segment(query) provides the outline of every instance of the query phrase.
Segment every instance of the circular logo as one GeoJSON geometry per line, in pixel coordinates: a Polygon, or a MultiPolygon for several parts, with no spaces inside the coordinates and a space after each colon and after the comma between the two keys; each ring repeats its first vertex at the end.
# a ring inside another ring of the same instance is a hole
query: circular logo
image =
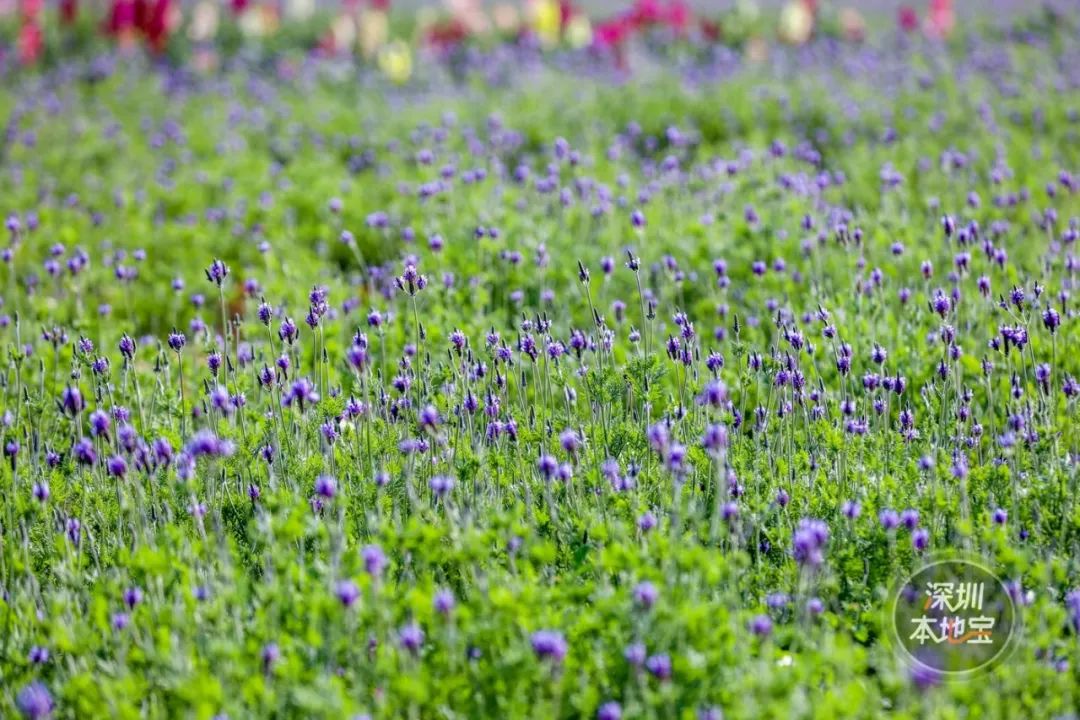
{"type": "Polygon", "coordinates": [[[975,560],[966,558],[942,558],[929,562],[897,585],[890,598],[888,617],[897,646],[906,659],[921,669],[940,674],[944,678],[964,678],[991,667],[1005,658],[1011,647],[1018,621],[1015,605],[1009,590],[995,574],[975,560]]]}

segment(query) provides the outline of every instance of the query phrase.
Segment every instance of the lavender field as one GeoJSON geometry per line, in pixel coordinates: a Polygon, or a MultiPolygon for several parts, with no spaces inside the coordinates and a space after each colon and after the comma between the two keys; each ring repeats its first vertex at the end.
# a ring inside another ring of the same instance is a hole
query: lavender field
{"type": "Polygon", "coordinates": [[[1080,11],[1033,12],[961,26],[946,39],[875,24],[861,43],[816,36],[801,46],[673,43],[653,34],[613,55],[523,41],[480,43],[439,55],[381,55],[378,63],[266,48],[234,53],[206,72],[191,59],[94,50],[31,68],[3,66],[0,210],[5,217],[0,274],[0,718],[109,718],[1075,718],[1080,696],[1080,304],[1080,11]],[[1012,629],[995,661],[964,678],[904,650],[912,639],[888,614],[931,558],[965,556],[1001,580],[1012,629]]]}

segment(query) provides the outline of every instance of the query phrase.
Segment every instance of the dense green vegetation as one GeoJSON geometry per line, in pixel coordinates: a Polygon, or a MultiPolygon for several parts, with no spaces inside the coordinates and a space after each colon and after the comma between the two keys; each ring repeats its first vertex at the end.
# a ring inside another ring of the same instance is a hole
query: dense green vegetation
{"type": "Polygon", "coordinates": [[[457,67],[425,66],[401,88],[351,64],[297,59],[239,60],[216,76],[107,58],[11,77],[0,92],[7,128],[0,185],[8,226],[3,268],[0,511],[0,716],[63,717],[619,717],[866,717],[1067,717],[1077,702],[1077,469],[1076,240],[1080,227],[1080,64],[1068,33],[1040,26],[1022,35],[968,35],[947,46],[884,36],[866,47],[816,43],[753,65],[722,51],[643,59],[635,76],[618,82],[587,55],[502,47],[471,53],[457,67]],[[1014,653],[989,674],[962,684],[911,670],[890,644],[884,610],[890,587],[933,552],[972,551],[1011,585],[1024,626],[1014,653]],[[826,524],[808,541],[806,520],[826,524]]]}

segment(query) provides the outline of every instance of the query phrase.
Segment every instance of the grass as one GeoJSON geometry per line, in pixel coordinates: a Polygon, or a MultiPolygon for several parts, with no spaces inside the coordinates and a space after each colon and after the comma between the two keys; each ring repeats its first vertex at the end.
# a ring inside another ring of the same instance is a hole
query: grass
{"type": "Polygon", "coordinates": [[[26,687],[46,688],[57,717],[581,717],[617,702],[624,717],[982,717],[1066,717],[1076,702],[1077,555],[1075,354],[1078,86],[1064,31],[1044,28],[1027,39],[973,32],[944,47],[880,36],[874,45],[778,49],[763,67],[709,53],[637,59],[642,72],[620,83],[585,57],[500,48],[466,62],[460,85],[434,64],[402,88],[349,65],[291,57],[236,63],[213,77],[119,62],[102,82],[88,83],[78,63],[5,83],[0,101],[9,122],[0,192],[12,217],[4,268],[0,586],[0,714],[30,713],[26,687]],[[1011,657],[975,682],[916,676],[889,642],[885,608],[892,585],[938,551],[974,552],[1013,588],[1023,626],[1011,657]],[[819,561],[796,560],[803,519],[827,524],[819,561]],[[882,512],[918,511],[914,525],[886,528],[882,512]],[[217,258],[229,269],[219,285],[206,273],[217,258]]]}

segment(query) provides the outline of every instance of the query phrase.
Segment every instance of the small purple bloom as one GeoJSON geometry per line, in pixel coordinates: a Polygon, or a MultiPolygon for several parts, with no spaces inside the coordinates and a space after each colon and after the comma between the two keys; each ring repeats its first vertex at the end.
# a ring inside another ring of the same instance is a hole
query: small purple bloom
{"type": "Polygon", "coordinates": [[[448,589],[441,589],[436,592],[433,603],[435,611],[445,616],[449,616],[455,607],[456,601],[453,592],[448,589]]]}
{"type": "Polygon", "coordinates": [[[930,535],[928,529],[924,528],[919,528],[912,534],[912,543],[913,547],[916,551],[921,553],[928,548],[930,541],[930,535]]]}
{"type": "Polygon", "coordinates": [[[260,654],[260,659],[262,664],[263,670],[265,674],[270,674],[274,666],[281,657],[280,649],[276,643],[271,642],[264,646],[260,654]]]}
{"type": "Polygon", "coordinates": [[[609,701],[600,706],[597,712],[597,720],[621,720],[622,716],[622,708],[616,701],[609,701]]]}
{"type": "Polygon", "coordinates": [[[337,492],[337,484],[334,477],[327,475],[320,475],[315,482],[315,491],[318,496],[326,500],[333,499],[337,492]]]}
{"type": "Polygon", "coordinates": [[[649,581],[644,581],[635,586],[633,590],[633,596],[635,604],[644,609],[648,610],[654,605],[658,598],[659,592],[655,585],[649,581]]]}
{"type": "Polygon", "coordinates": [[[554,663],[561,663],[567,654],[568,649],[567,644],[562,634],[555,631],[541,630],[532,634],[530,641],[534,652],[540,659],[549,660],[554,663]]]}
{"type": "Polygon", "coordinates": [[[360,590],[356,583],[351,580],[343,580],[338,582],[335,588],[335,595],[339,601],[344,607],[349,608],[353,606],[359,598],[360,594],[360,590]]]}
{"type": "Polygon", "coordinates": [[[29,720],[45,720],[51,717],[54,709],[54,703],[51,695],[46,687],[38,681],[34,681],[19,691],[16,700],[16,705],[23,716],[29,720]]]}
{"type": "Polygon", "coordinates": [[[377,577],[381,576],[387,564],[387,559],[381,548],[377,545],[368,545],[363,548],[361,553],[365,569],[368,574],[377,577]]]}
{"type": "Polygon", "coordinates": [[[437,498],[442,498],[449,494],[453,488],[455,483],[454,478],[450,476],[440,475],[436,475],[431,478],[429,482],[430,489],[437,498]]]}
{"type": "Polygon", "coordinates": [[[673,672],[672,663],[670,657],[666,654],[657,654],[647,658],[645,662],[645,667],[647,671],[657,679],[661,681],[667,681],[671,679],[673,672]]]}
{"type": "Polygon", "coordinates": [[[773,627],[772,621],[767,614],[760,614],[752,618],[749,625],[750,632],[759,637],[765,637],[771,634],[773,627]]]}
{"type": "Polygon", "coordinates": [[[418,652],[422,646],[425,638],[424,632],[418,624],[414,623],[410,623],[399,630],[399,641],[402,647],[408,651],[414,654],[418,652]]]}

